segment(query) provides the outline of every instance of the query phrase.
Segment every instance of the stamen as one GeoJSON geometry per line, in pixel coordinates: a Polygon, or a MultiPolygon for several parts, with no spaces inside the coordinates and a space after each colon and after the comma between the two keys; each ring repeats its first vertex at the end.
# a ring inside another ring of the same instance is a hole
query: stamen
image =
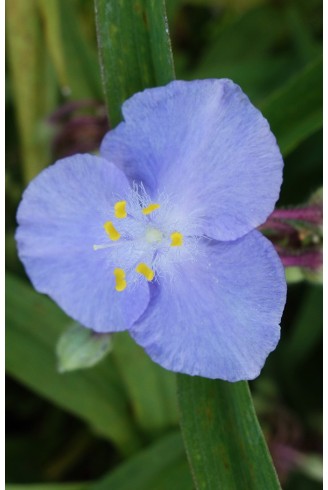
{"type": "Polygon", "coordinates": [[[127,204],[126,201],[118,201],[114,206],[115,217],[121,219],[125,218],[127,217],[126,204],[127,204]]]}
{"type": "Polygon", "coordinates": [[[142,209],[142,213],[145,215],[151,214],[154,211],[160,207],[160,205],[155,203],[148,205],[147,207],[142,209]]]}
{"type": "Polygon", "coordinates": [[[142,275],[148,280],[146,281],[152,281],[155,275],[154,271],[144,263],[139,263],[136,268],[136,272],[140,273],[142,275]]]}
{"type": "Polygon", "coordinates": [[[98,245],[96,244],[94,245],[93,246],[93,250],[95,251],[103,249],[106,249],[113,246],[110,244],[102,244],[98,245]]]}
{"type": "Polygon", "coordinates": [[[108,221],[104,224],[104,228],[109,237],[112,241],[116,241],[119,240],[120,236],[121,236],[119,232],[117,231],[112,222],[108,221]]]}
{"type": "Polygon", "coordinates": [[[172,234],[171,232],[171,245],[172,247],[181,246],[183,245],[183,236],[181,233],[177,232],[173,232],[172,234]]]}
{"type": "Polygon", "coordinates": [[[125,272],[123,269],[119,268],[115,268],[113,272],[115,277],[115,281],[116,285],[115,284],[115,289],[119,292],[123,291],[127,286],[127,284],[125,280],[125,272]]]}

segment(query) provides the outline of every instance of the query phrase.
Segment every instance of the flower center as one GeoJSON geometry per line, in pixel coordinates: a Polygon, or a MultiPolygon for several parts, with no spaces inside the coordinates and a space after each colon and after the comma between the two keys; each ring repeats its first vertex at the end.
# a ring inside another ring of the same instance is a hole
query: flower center
{"type": "Polygon", "coordinates": [[[152,244],[155,243],[160,243],[162,240],[164,236],[162,232],[158,229],[156,228],[150,227],[146,229],[145,238],[147,242],[152,244]]]}
{"type": "Polygon", "coordinates": [[[140,275],[149,282],[156,280],[157,271],[172,270],[171,265],[179,261],[183,257],[190,258],[195,247],[195,238],[185,235],[185,229],[181,222],[173,218],[174,214],[166,198],[162,198],[162,204],[151,202],[144,190],[133,188],[129,199],[116,202],[108,214],[109,220],[102,225],[110,242],[93,246],[94,250],[110,249],[116,291],[120,292],[125,290],[128,284],[135,282],[140,275]]]}

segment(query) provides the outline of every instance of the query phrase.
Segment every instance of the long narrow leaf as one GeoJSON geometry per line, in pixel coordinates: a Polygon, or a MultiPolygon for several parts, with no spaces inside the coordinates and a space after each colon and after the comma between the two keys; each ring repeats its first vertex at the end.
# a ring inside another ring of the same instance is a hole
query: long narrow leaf
{"type": "MultiPolygon", "coordinates": [[[[104,90],[109,114],[112,124],[117,124],[121,119],[121,105],[130,95],[147,87],[164,84],[174,79],[174,69],[167,24],[164,0],[140,0],[136,1],[126,0],[95,0],[98,42],[104,90]]],[[[126,334],[116,337],[114,352],[115,359],[130,395],[137,422],[144,431],[151,432],[158,431],[177,422],[176,398],[174,394],[175,381],[172,376],[153,363],[132,341],[126,334]]]]}
{"type": "Polygon", "coordinates": [[[62,483],[52,484],[47,483],[47,484],[10,484],[6,485],[6,490],[89,490],[89,483],[62,483]]]}
{"type": "Polygon", "coordinates": [[[109,358],[104,362],[89,370],[83,370],[71,373],[59,374],[56,367],[55,346],[62,329],[68,326],[70,321],[62,311],[58,308],[47,298],[35,292],[22,281],[8,275],[6,281],[6,368],[9,374],[42,395],[88,422],[102,435],[112,440],[123,453],[133,452],[139,443],[135,428],[132,424],[126,400],[117,371],[109,358]]]}
{"type": "Polygon", "coordinates": [[[280,486],[259,425],[257,420],[247,382],[232,383],[216,380],[178,375],[178,396],[181,409],[181,423],[188,455],[197,489],[212,490],[222,489],[237,490],[279,490],[280,486]]]}
{"type": "Polygon", "coordinates": [[[91,482],[71,484],[46,484],[24,485],[8,485],[5,490],[132,490],[170,490],[174,489],[183,490],[193,490],[192,480],[190,474],[181,436],[177,431],[164,436],[142,451],[128,459],[115,469],[96,482],[91,482]]]}
{"type": "Polygon", "coordinates": [[[297,316],[294,321],[294,324],[290,334],[283,345],[280,351],[280,355],[284,364],[283,369],[287,369],[292,373],[302,361],[307,358],[311,352],[319,343],[322,337],[322,319],[317,313],[322,311],[323,307],[323,292],[321,286],[316,286],[308,289],[304,298],[302,298],[302,303],[297,316]]]}
{"type": "MultiPolygon", "coordinates": [[[[279,489],[279,484],[268,453],[254,410],[247,383],[231,384],[180,375],[178,380],[182,425],[185,437],[185,442],[197,488],[206,490],[222,488],[224,489],[275,490],[279,489]]],[[[132,2],[128,0],[117,2],[113,0],[95,0],[97,19],[98,42],[100,51],[102,75],[109,114],[113,125],[121,120],[120,108],[125,99],[135,92],[150,86],[163,84],[175,78],[171,58],[162,2],[148,1],[148,0],[132,2]],[[156,49],[157,57],[160,49],[163,56],[156,61],[154,48],[150,43],[151,39],[158,44],[156,49]],[[156,13],[162,21],[156,23],[155,19],[156,13]],[[157,39],[154,34],[158,30],[157,39]]]]}
{"type": "Polygon", "coordinates": [[[174,374],[162,368],[151,360],[143,350],[143,349],[136,344],[126,332],[123,332],[115,335],[113,342],[113,357],[126,386],[137,423],[144,432],[153,433],[160,432],[169,427],[178,423],[178,419],[176,395],[176,386],[174,374]]]}
{"type": "Polygon", "coordinates": [[[63,38],[63,53],[68,80],[68,86],[71,98],[75,100],[83,99],[87,98],[100,99],[102,95],[102,90],[99,70],[96,50],[93,50],[84,33],[81,28],[81,24],[78,20],[79,9],[76,2],[58,0],[58,6],[60,14],[61,24],[61,30],[63,38]]]}
{"type": "Polygon", "coordinates": [[[23,176],[26,183],[48,164],[49,142],[49,135],[45,127],[45,120],[50,110],[54,107],[57,87],[53,76],[49,76],[49,61],[46,53],[42,48],[43,44],[41,26],[37,8],[36,0],[23,1],[19,0],[11,0],[7,5],[7,26],[8,54],[17,118],[19,134],[21,142],[21,150],[23,176]]]}
{"type": "Polygon", "coordinates": [[[134,93],[149,87],[166,84],[174,78],[174,71],[165,11],[165,4],[163,0],[140,0],[136,1],[126,0],[95,0],[98,41],[104,90],[111,124],[116,125],[121,119],[121,104],[134,93]]]}
{"type": "Polygon", "coordinates": [[[165,436],[146,449],[131,458],[98,483],[91,485],[89,490],[154,490],[192,490],[193,487],[191,478],[181,436],[179,433],[173,433],[165,436]]]}
{"type": "Polygon", "coordinates": [[[322,57],[320,57],[278,90],[271,95],[262,103],[260,107],[263,113],[268,120],[272,130],[276,137],[281,150],[285,156],[298,146],[301,142],[310,136],[316,131],[322,127],[322,57]]]}
{"type": "Polygon", "coordinates": [[[61,20],[58,0],[47,0],[47,3],[43,0],[38,0],[38,7],[43,20],[45,24],[45,35],[47,46],[49,53],[52,58],[54,66],[56,70],[57,76],[62,89],[68,86],[68,79],[64,56],[64,52],[61,28],[61,20]]]}

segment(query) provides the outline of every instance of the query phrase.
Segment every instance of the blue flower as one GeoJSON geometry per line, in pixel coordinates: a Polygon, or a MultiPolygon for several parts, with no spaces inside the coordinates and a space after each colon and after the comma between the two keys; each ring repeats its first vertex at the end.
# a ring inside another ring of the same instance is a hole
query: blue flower
{"type": "Polygon", "coordinates": [[[228,79],[186,82],[176,81],[164,87],[145,90],[126,101],[123,106],[124,121],[105,136],[101,148],[101,156],[75,155],[59,161],[42,172],[28,187],[18,210],[17,242],[20,257],[35,288],[53,298],[68,315],[97,332],[115,332],[128,329],[133,338],[143,347],[154,361],[173,371],[233,381],[257,377],[268,354],[275,348],[280,336],[279,324],[285,302],[286,288],[283,268],[272,244],[255,229],[272,211],[279,194],[282,177],[282,157],[267,122],[236,84],[228,79]]]}

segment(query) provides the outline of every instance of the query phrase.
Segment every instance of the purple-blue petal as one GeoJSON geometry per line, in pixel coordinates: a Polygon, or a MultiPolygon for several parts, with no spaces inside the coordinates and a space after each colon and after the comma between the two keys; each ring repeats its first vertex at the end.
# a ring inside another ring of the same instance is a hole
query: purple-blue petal
{"type": "Polygon", "coordinates": [[[135,95],[123,104],[124,122],[105,136],[101,149],[102,155],[113,162],[123,170],[131,181],[142,182],[155,200],[159,193],[166,193],[171,196],[179,213],[194,217],[197,235],[206,235],[219,240],[232,240],[242,236],[264,222],[273,209],[278,198],[282,179],[283,161],[275,139],[266,120],[237,85],[226,79],[217,80],[175,81],[164,87],[149,89],[135,95]]]}
{"type": "Polygon", "coordinates": [[[258,376],[267,356],[276,346],[280,336],[280,322],[286,295],[286,284],[282,265],[271,243],[258,232],[254,231],[233,242],[212,242],[207,246],[205,259],[191,263],[186,263],[178,269],[173,281],[165,281],[165,275],[161,280],[157,291],[154,295],[147,310],[130,331],[133,337],[147,352],[153,360],[169,370],[211,378],[218,378],[232,382],[240,380],[252,379],[258,376]]]}
{"type": "Polygon", "coordinates": [[[102,225],[108,220],[108,215],[119,195],[127,194],[130,187],[123,173],[109,162],[99,157],[88,155],[76,155],[59,161],[46,169],[30,183],[25,192],[17,213],[18,227],[16,235],[19,255],[34,286],[37,290],[52,297],[67,314],[87,327],[100,332],[111,332],[127,329],[143,313],[149,302],[149,289],[147,284],[140,283],[137,288],[128,287],[123,292],[116,292],[113,271],[120,264],[112,263],[110,249],[94,250],[93,245],[109,242],[102,225]]]}

